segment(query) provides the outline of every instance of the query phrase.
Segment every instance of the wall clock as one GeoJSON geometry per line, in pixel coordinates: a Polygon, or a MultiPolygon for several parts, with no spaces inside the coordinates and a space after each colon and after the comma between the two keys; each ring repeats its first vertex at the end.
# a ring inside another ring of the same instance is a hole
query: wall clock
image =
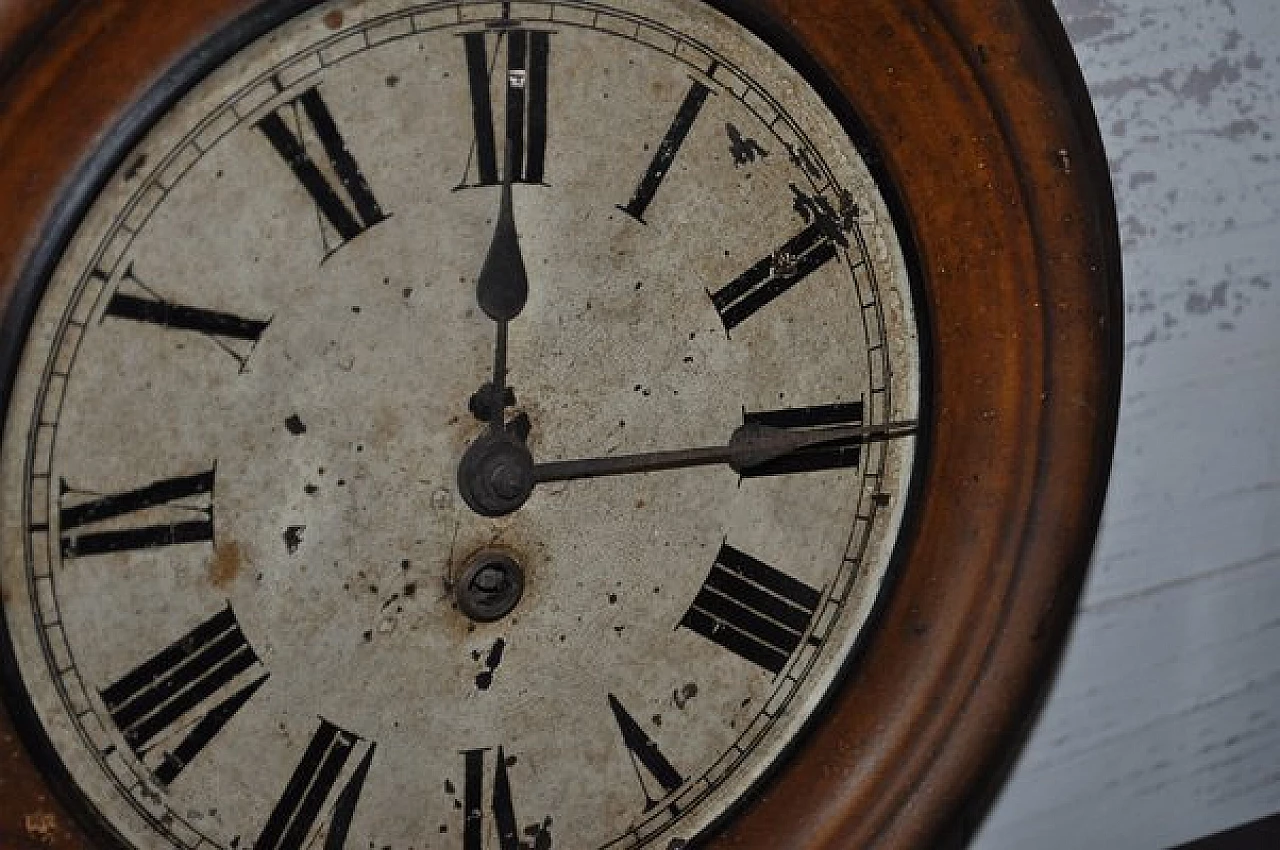
{"type": "Polygon", "coordinates": [[[5,10],[0,157],[5,421],[0,448],[0,574],[5,732],[0,833],[6,846],[219,850],[934,846],[963,838],[1030,716],[1068,624],[1098,519],[1117,411],[1119,257],[1106,166],[1078,71],[1047,5],[884,2],[605,0],[132,3],[35,3],[5,10]]]}

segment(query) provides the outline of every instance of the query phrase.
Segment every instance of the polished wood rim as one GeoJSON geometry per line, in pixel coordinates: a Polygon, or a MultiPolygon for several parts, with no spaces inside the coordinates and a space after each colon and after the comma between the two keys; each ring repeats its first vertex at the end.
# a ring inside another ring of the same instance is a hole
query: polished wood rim
{"type": "MultiPolygon", "coordinates": [[[[1117,418],[1121,362],[1120,251],[1106,160],[1084,83],[1050,3],[1027,0],[720,0],[718,4],[767,37],[824,87],[831,101],[853,104],[855,130],[876,153],[876,165],[897,191],[903,222],[914,243],[932,372],[928,422],[933,437],[918,491],[912,530],[900,548],[897,579],[879,614],[878,626],[829,709],[776,775],[710,844],[715,848],[912,848],[964,843],[1015,753],[1045,691],[1074,613],[1104,498],[1117,418]]],[[[256,0],[5,0],[0,3],[0,279],[0,300],[10,312],[25,309],[22,275],[55,246],[45,238],[89,188],[79,176],[111,128],[127,124],[140,102],[170,96],[162,81],[212,33],[263,4],[256,0]]],[[[37,733],[19,741],[12,728],[36,728],[11,685],[0,713],[0,847],[91,849],[92,818],[61,784],[37,733]]],[[[20,341],[2,338],[0,355],[20,341]]]]}

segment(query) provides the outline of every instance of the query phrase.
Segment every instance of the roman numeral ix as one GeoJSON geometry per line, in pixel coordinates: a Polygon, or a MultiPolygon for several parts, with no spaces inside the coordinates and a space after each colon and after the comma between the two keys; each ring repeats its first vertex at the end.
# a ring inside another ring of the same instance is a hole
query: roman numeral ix
{"type": "Polygon", "coordinates": [[[199,507],[183,504],[172,505],[175,509],[195,514],[200,518],[149,524],[129,525],[122,519],[187,499],[212,495],[215,481],[215,470],[159,481],[129,492],[96,497],[74,504],[65,504],[73,491],[62,480],[60,500],[61,553],[64,559],[173,545],[214,541],[212,499],[202,499],[199,507]],[[104,525],[113,520],[121,520],[116,527],[97,531],[83,531],[86,526],[104,525]]]}
{"type": "Polygon", "coordinates": [[[322,719],[320,725],[253,848],[260,850],[343,850],[374,757],[375,745],[322,719]],[[349,774],[341,791],[336,791],[351,757],[361,746],[366,748],[363,757],[349,774]],[[330,803],[327,825],[321,822],[326,803],[330,803]],[[323,832],[325,838],[322,845],[315,840],[323,832]]]}
{"type": "Polygon", "coordinates": [[[156,780],[167,787],[233,718],[268,678],[237,622],[230,605],[101,692],[106,709],[141,762],[148,763],[156,780]],[[157,764],[151,757],[161,742],[168,740],[182,730],[187,733],[173,748],[164,748],[157,764]]]}
{"type": "Polygon", "coordinates": [[[694,632],[776,675],[783,671],[808,629],[821,598],[819,591],[726,544],[720,551],[710,575],[678,626],[694,632]]]}
{"type": "Polygon", "coordinates": [[[369,229],[387,218],[338,128],[328,106],[317,88],[311,88],[258,122],[258,127],[310,196],[336,236],[321,228],[327,257],[369,229]],[[326,162],[336,181],[327,176],[307,149],[302,130],[303,116],[324,151],[326,162]]]}

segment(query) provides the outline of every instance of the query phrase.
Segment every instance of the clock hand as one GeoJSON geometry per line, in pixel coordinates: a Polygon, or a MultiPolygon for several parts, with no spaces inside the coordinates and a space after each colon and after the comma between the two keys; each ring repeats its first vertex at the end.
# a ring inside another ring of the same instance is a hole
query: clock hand
{"type": "Polygon", "coordinates": [[[526,269],[518,238],[514,214],[511,176],[512,160],[508,149],[500,211],[493,238],[478,280],[477,297],[481,309],[493,320],[501,324],[517,318],[526,306],[529,288],[526,269]]]}
{"type": "Polygon", "coordinates": [[[497,325],[493,378],[471,397],[469,408],[477,418],[490,423],[495,430],[502,429],[506,408],[516,403],[514,393],[506,386],[508,323],[521,314],[527,302],[529,286],[515,222],[511,176],[513,167],[509,139],[500,209],[493,238],[477,283],[477,300],[481,308],[497,325]]]}
{"type": "Polygon", "coordinates": [[[855,445],[891,440],[913,435],[918,431],[918,423],[910,420],[881,426],[851,426],[829,427],[798,432],[755,424],[742,425],[734,433],[728,445],[722,446],[533,464],[533,479],[535,484],[675,469],[698,466],[727,464],[739,474],[807,448],[840,444],[855,445]]]}

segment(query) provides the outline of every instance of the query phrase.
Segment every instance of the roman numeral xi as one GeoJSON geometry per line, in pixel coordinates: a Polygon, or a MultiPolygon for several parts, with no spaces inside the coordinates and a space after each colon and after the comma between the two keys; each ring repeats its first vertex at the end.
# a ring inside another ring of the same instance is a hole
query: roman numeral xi
{"type": "Polygon", "coordinates": [[[821,598],[819,591],[726,544],[720,551],[710,575],[678,626],[692,631],[776,675],[782,672],[807,632],[821,598]]]}
{"type": "Polygon", "coordinates": [[[169,785],[213,739],[269,678],[238,625],[230,605],[100,692],[111,717],[138,758],[151,767],[154,778],[162,785],[169,785]],[[160,747],[181,732],[186,733],[174,747],[160,747]],[[152,758],[160,748],[159,759],[152,758]]]}
{"type": "Polygon", "coordinates": [[[327,257],[387,217],[337,126],[328,106],[317,88],[311,88],[258,122],[258,127],[313,200],[320,213],[332,229],[332,233],[321,227],[327,257]],[[330,174],[326,174],[309,150],[306,141],[308,135],[314,136],[319,142],[330,174]],[[303,120],[310,128],[310,134],[303,134],[303,120]]]}

